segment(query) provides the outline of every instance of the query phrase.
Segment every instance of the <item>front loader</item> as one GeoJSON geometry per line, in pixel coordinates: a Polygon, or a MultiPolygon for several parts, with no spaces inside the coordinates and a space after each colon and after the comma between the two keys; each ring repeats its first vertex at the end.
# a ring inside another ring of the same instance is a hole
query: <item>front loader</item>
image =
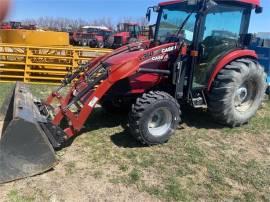
{"type": "Polygon", "coordinates": [[[195,108],[205,108],[213,116],[215,121],[230,127],[240,126],[247,123],[255,114],[263,99],[266,87],[266,75],[258,62],[256,53],[248,48],[250,41],[248,29],[251,12],[255,10],[259,14],[262,10],[258,0],[179,0],[160,3],[158,6],[149,7],[146,18],[150,19],[152,10],[158,13],[154,40],[134,43],[122,47],[104,56],[97,58],[73,72],[67,74],[61,85],[45,100],[34,99],[24,84],[18,83],[2,107],[1,114],[2,135],[0,142],[0,183],[7,182],[41,173],[53,167],[57,161],[54,154],[54,150],[58,150],[66,146],[68,141],[79,133],[93,110],[98,103],[106,109],[123,110],[129,110],[128,126],[132,135],[143,144],[150,145],[161,144],[167,142],[176,129],[181,120],[181,104],[188,104],[195,108]]]}

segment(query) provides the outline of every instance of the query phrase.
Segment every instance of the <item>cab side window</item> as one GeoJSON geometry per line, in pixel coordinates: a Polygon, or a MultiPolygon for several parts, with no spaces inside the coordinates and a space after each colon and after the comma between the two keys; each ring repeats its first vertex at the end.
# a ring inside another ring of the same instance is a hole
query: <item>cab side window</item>
{"type": "Polygon", "coordinates": [[[193,86],[206,86],[208,73],[213,66],[213,65],[221,55],[227,52],[236,48],[238,44],[240,36],[246,29],[246,25],[245,23],[249,20],[246,17],[247,9],[240,6],[228,6],[220,4],[217,6],[212,8],[205,17],[201,32],[200,41],[200,45],[203,50],[199,60],[198,68],[195,69],[193,86]]]}

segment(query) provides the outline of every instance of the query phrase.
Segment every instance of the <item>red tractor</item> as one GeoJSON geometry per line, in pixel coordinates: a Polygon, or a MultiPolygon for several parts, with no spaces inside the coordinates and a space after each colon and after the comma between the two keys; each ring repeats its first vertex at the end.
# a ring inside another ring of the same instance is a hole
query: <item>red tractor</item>
{"type": "Polygon", "coordinates": [[[124,45],[140,41],[143,41],[148,39],[147,37],[143,35],[143,32],[142,27],[141,27],[136,23],[121,23],[117,25],[118,32],[117,33],[113,35],[113,41],[112,48],[118,48],[124,45]]]}
{"type": "Polygon", "coordinates": [[[9,22],[5,22],[0,25],[0,29],[22,29],[22,25],[21,22],[11,21],[9,22]]]}
{"type": "Polygon", "coordinates": [[[84,26],[77,32],[73,32],[71,36],[70,37],[70,42],[72,45],[87,46],[94,48],[104,48],[105,44],[105,42],[111,34],[112,33],[111,30],[106,27],[102,26],[84,26]]]}
{"type": "Polygon", "coordinates": [[[12,29],[11,25],[9,24],[11,23],[3,22],[5,23],[0,23],[0,29],[12,29]]]}
{"type": "Polygon", "coordinates": [[[36,26],[32,24],[28,25],[22,25],[22,23],[20,22],[15,21],[11,21],[9,22],[5,22],[0,24],[0,29],[21,29],[32,30],[36,30],[36,26]]]}
{"type": "Polygon", "coordinates": [[[0,182],[5,182],[37,174],[49,169],[55,165],[56,160],[53,148],[60,149],[79,133],[98,103],[106,109],[125,110],[129,110],[128,121],[129,132],[144,145],[155,145],[167,142],[174,133],[181,120],[181,116],[192,116],[192,114],[181,114],[181,106],[189,105],[195,108],[204,108],[213,116],[213,120],[230,127],[240,126],[247,123],[256,113],[262,102],[266,88],[266,75],[258,61],[258,57],[254,51],[248,49],[251,39],[248,29],[251,12],[261,13],[262,9],[258,0],[174,0],[161,3],[157,6],[148,8],[147,15],[149,20],[153,9],[158,15],[155,31],[155,36],[153,41],[133,43],[122,47],[108,54],[95,59],[88,64],[82,66],[75,72],[68,74],[60,86],[45,100],[32,99],[32,95],[23,84],[17,84],[13,92],[6,100],[2,108],[3,126],[0,144],[0,182]]]}

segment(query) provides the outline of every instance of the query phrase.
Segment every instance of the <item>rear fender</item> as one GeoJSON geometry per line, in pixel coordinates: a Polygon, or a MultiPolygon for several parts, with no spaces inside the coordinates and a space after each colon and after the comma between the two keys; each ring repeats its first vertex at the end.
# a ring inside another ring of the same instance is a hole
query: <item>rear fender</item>
{"type": "Polygon", "coordinates": [[[208,85],[207,87],[208,91],[210,91],[212,84],[214,80],[220,71],[228,64],[234,60],[238,59],[239,58],[247,57],[251,58],[258,59],[258,57],[255,51],[245,49],[247,50],[236,50],[229,53],[223,57],[217,62],[213,71],[210,76],[208,81],[208,85]]]}

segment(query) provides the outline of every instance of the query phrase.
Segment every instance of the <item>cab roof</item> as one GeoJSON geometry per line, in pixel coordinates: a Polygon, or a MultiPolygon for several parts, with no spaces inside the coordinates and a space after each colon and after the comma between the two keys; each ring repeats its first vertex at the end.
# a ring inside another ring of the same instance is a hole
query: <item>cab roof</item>
{"type": "MultiPolygon", "coordinates": [[[[226,0],[229,2],[240,2],[253,5],[254,6],[260,6],[260,0],[226,0]]],[[[168,1],[159,3],[159,6],[164,6],[174,4],[183,2],[185,0],[170,0],[172,1],[168,1]]],[[[215,0],[218,1],[220,0],[215,0]]]]}

